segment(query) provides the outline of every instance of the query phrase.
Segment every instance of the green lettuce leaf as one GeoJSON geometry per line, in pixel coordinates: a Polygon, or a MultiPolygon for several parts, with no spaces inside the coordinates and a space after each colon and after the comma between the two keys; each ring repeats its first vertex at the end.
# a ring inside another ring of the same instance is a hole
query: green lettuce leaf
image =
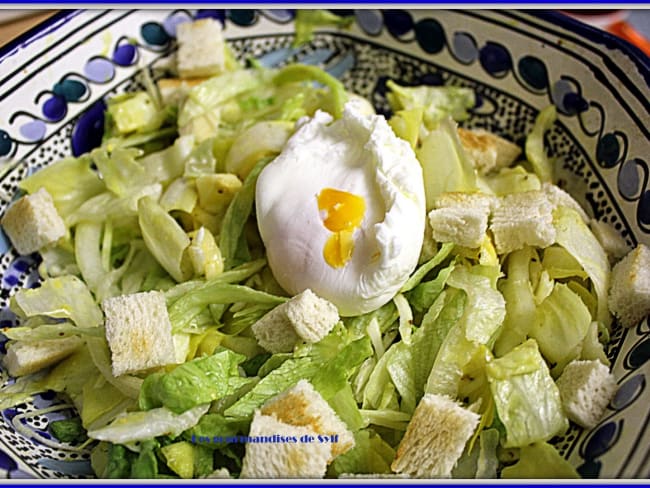
{"type": "Polygon", "coordinates": [[[12,298],[10,308],[21,317],[31,317],[39,315],[62,319],[68,319],[75,323],[78,327],[85,328],[99,327],[103,322],[103,314],[84,282],[75,276],[68,275],[44,280],[39,288],[21,289],[16,292],[12,298]]]}
{"type": "Polygon", "coordinates": [[[557,117],[557,111],[554,105],[550,105],[538,113],[533,127],[526,137],[525,146],[525,153],[527,159],[531,164],[535,173],[539,178],[542,183],[550,182],[554,181],[553,161],[548,158],[544,144],[544,136],[545,132],[551,129],[557,117]]]}
{"type": "Polygon", "coordinates": [[[170,435],[174,437],[197,424],[200,419],[208,410],[210,404],[203,404],[192,408],[181,414],[176,414],[164,407],[156,408],[146,411],[129,412],[117,418],[107,426],[101,428],[88,431],[88,438],[107,441],[118,444],[123,444],[140,441],[145,441],[159,436],[170,435]]]}
{"type": "Polygon", "coordinates": [[[88,199],[106,190],[106,186],[97,173],[91,167],[92,161],[89,155],[85,155],[78,158],[65,158],[40,170],[20,181],[18,187],[31,194],[41,188],[45,188],[52,197],[54,204],[62,218],[66,221],[69,215],[88,199]]]}
{"type": "Polygon", "coordinates": [[[511,466],[507,466],[502,471],[500,476],[504,479],[563,479],[580,478],[580,476],[573,466],[565,459],[558,452],[553,446],[547,443],[536,442],[520,449],[518,462],[511,466]]]}
{"type": "Polygon", "coordinates": [[[567,207],[559,206],[553,212],[553,224],[556,230],[556,242],[565,249],[583,268],[591,280],[598,299],[596,319],[606,327],[610,326],[612,320],[607,303],[607,297],[610,281],[610,265],[606,254],[599,242],[577,212],[567,207]]]}
{"type": "Polygon", "coordinates": [[[185,252],[191,241],[185,232],[169,213],[167,213],[152,197],[145,197],[138,201],[138,220],[144,241],[148,249],[166,271],[178,282],[186,280],[192,276],[192,267],[188,257],[185,252]]]}
{"type": "Polygon", "coordinates": [[[472,163],[465,153],[457,133],[457,124],[449,117],[445,117],[439,121],[438,126],[425,136],[420,147],[416,149],[416,155],[422,166],[425,187],[426,207],[427,211],[433,210],[435,198],[445,192],[465,192],[478,190],[477,176],[476,171],[472,163]]]}
{"type": "Polygon", "coordinates": [[[313,30],[319,27],[332,27],[345,28],[351,25],[354,21],[354,16],[340,16],[327,10],[321,9],[298,9],[296,13],[294,28],[294,40],[292,44],[294,47],[298,47],[311,41],[313,37],[313,30]]]}
{"type": "Polygon", "coordinates": [[[354,434],[355,445],[352,449],[336,458],[330,465],[327,472],[328,476],[338,477],[344,474],[384,474],[392,473],[390,466],[395,457],[395,450],[378,435],[377,433],[370,429],[365,429],[354,434]]]}
{"type": "Polygon", "coordinates": [[[386,85],[390,91],[387,95],[391,107],[394,111],[424,108],[423,120],[426,127],[430,130],[445,118],[450,117],[457,121],[462,121],[469,118],[468,109],[473,108],[476,102],[474,91],[469,88],[450,86],[435,86],[423,85],[410,87],[398,85],[393,80],[389,80],[386,85]]]}
{"type": "Polygon", "coordinates": [[[560,283],[556,283],[550,295],[538,306],[535,320],[529,332],[529,336],[535,339],[542,354],[550,364],[553,373],[559,375],[566,364],[579,356],[586,336],[592,321],[591,315],[588,309],[577,294],[571,291],[567,285],[560,283]]]}
{"type": "Polygon", "coordinates": [[[506,437],[503,443],[504,447],[522,447],[533,443],[546,441],[568,429],[568,422],[561,403],[559,391],[552,378],[544,360],[539,351],[537,344],[532,338],[500,358],[495,359],[487,364],[486,371],[499,418],[506,430],[506,437]]]}
{"type": "Polygon", "coordinates": [[[138,401],[140,409],[145,410],[160,407],[165,407],[178,415],[198,405],[208,403],[231,394],[251,382],[250,378],[240,377],[238,366],[246,358],[229,350],[225,349],[210,356],[199,358],[183,363],[168,373],[154,373],[145,378],[138,401]]]}

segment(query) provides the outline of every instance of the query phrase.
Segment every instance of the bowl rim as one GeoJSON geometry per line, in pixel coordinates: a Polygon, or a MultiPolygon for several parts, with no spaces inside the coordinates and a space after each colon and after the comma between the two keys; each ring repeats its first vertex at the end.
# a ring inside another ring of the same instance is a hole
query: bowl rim
{"type": "Polygon", "coordinates": [[[645,54],[642,50],[628,41],[609,32],[585,23],[568,15],[556,10],[533,10],[528,12],[538,18],[546,21],[557,26],[565,28],[586,39],[594,43],[603,45],[610,50],[615,49],[619,50],[629,58],[637,67],[641,76],[645,80],[647,87],[650,87],[650,57],[645,54]]]}
{"type": "MultiPolygon", "coordinates": [[[[564,28],[587,40],[605,47],[610,50],[614,49],[619,50],[630,58],[639,70],[641,77],[646,81],[646,86],[650,88],[650,58],[640,48],[621,38],[604,30],[587,24],[557,10],[545,9],[538,9],[516,8],[511,10],[517,12],[524,12],[556,26],[564,28]]],[[[9,55],[16,54],[23,47],[42,36],[50,27],[56,30],[57,24],[64,23],[88,9],[65,9],[57,12],[11,40],[0,48],[0,62],[9,55]]],[[[123,8],[128,9],[129,4],[125,3],[123,8]]],[[[167,9],[174,10],[170,4],[167,9]]],[[[165,8],[164,2],[160,7],[165,8]]],[[[113,7],[106,10],[115,10],[113,7]]]]}

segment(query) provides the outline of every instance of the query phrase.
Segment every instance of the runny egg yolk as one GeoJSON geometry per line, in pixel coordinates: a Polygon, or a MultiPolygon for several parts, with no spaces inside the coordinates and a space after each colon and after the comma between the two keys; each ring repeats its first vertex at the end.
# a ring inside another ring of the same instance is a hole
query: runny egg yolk
{"type": "Polygon", "coordinates": [[[323,255],[327,263],[334,268],[339,268],[345,265],[351,258],[354,246],[353,232],[362,222],[365,212],[365,202],[362,197],[345,191],[325,187],[317,196],[318,208],[321,213],[324,226],[333,233],[328,239],[323,250],[323,255]]]}

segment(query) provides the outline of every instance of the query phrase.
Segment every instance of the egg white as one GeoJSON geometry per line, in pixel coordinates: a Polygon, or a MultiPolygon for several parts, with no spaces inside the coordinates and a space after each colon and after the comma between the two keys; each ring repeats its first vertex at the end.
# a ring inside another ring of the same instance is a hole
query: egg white
{"type": "Polygon", "coordinates": [[[423,241],[425,218],[425,197],[421,166],[409,144],[396,137],[384,117],[362,111],[358,103],[347,103],[341,119],[334,121],[329,114],[319,111],[310,119],[302,120],[279,156],[266,167],[259,176],[256,189],[256,212],[259,230],[266,248],[269,265],[278,283],[292,295],[308,289],[336,305],[341,316],[352,316],[375,310],[390,300],[398,291],[416,266],[423,241]],[[365,199],[366,208],[363,220],[353,234],[354,248],[350,259],[343,267],[334,268],[325,261],[322,250],[331,232],[325,228],[317,203],[317,196],[325,188],[332,188],[352,193],[365,199]]]}

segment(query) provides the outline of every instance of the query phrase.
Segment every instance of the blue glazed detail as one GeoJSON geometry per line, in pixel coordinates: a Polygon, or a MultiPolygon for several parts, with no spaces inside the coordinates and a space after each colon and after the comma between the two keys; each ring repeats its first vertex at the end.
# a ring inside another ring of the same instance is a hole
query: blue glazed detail
{"type": "Polygon", "coordinates": [[[388,10],[383,13],[384,24],[389,33],[394,37],[399,38],[412,31],[414,27],[414,21],[412,15],[408,12],[404,10],[388,10]]]}
{"type": "Polygon", "coordinates": [[[429,54],[436,54],[443,50],[446,44],[445,32],[441,24],[437,21],[433,19],[424,19],[417,23],[414,28],[416,41],[422,50],[429,54]]]}
{"type": "Polygon", "coordinates": [[[337,78],[341,78],[344,74],[354,67],[355,63],[355,57],[353,53],[348,53],[332,65],[326,68],[327,73],[337,78]]]}
{"type": "Polygon", "coordinates": [[[609,133],[603,136],[598,142],[596,153],[597,162],[604,168],[611,168],[616,165],[621,155],[621,149],[619,141],[615,134],[609,133]]]}
{"type": "Polygon", "coordinates": [[[643,229],[647,231],[650,224],[650,190],[646,190],[641,197],[638,204],[637,211],[637,219],[641,224],[643,229]]]}
{"type": "Polygon", "coordinates": [[[195,19],[210,18],[220,21],[224,26],[226,17],[226,11],[223,9],[201,9],[196,12],[195,19]]]}
{"type": "Polygon", "coordinates": [[[7,471],[12,471],[17,469],[18,467],[17,463],[10,457],[11,456],[0,449],[0,469],[7,471]]]}
{"type": "Polygon", "coordinates": [[[636,374],[627,380],[619,386],[613,398],[610,403],[610,406],[616,410],[622,410],[634,402],[638,398],[645,388],[646,384],[645,374],[636,374]]]}
{"type": "Polygon", "coordinates": [[[295,9],[270,9],[266,10],[263,10],[263,14],[268,18],[272,20],[277,23],[281,23],[281,24],[290,22],[294,19],[296,14],[295,9]]]}
{"type": "Polygon", "coordinates": [[[164,46],[170,41],[170,37],[165,30],[161,24],[154,22],[149,22],[142,25],[140,29],[140,33],[143,39],[149,44],[155,46],[164,46]]]}
{"type": "Polygon", "coordinates": [[[238,26],[250,26],[255,24],[257,20],[257,14],[255,10],[247,9],[237,9],[233,10],[229,10],[227,16],[228,14],[228,19],[238,26]]]}
{"type": "Polygon", "coordinates": [[[521,77],[532,89],[540,91],[546,90],[549,85],[548,74],[546,66],[544,62],[538,58],[533,56],[525,56],[518,61],[518,70],[521,77]]]}
{"type": "Polygon", "coordinates": [[[508,50],[500,44],[492,42],[488,42],[485,46],[480,49],[479,59],[482,67],[492,76],[498,78],[504,77],[512,68],[512,59],[508,50]]]}
{"type": "Polygon", "coordinates": [[[588,110],[589,106],[588,102],[578,93],[571,92],[564,95],[562,102],[565,108],[565,112],[569,115],[575,115],[584,112],[588,110]]]}
{"type": "Polygon", "coordinates": [[[103,84],[112,80],[115,75],[115,69],[113,64],[108,59],[101,57],[96,57],[89,60],[84,67],[84,74],[92,81],[99,84],[103,84]]]}
{"type": "Polygon", "coordinates": [[[635,344],[628,353],[626,357],[625,364],[628,369],[638,369],[650,359],[650,336],[647,336],[642,340],[635,344]]]}
{"type": "Polygon", "coordinates": [[[463,32],[455,32],[452,38],[451,49],[453,55],[460,63],[469,65],[477,60],[479,55],[479,52],[477,44],[475,40],[470,34],[463,32]]]}
{"type": "Polygon", "coordinates": [[[65,461],[46,458],[42,458],[37,461],[39,465],[43,466],[49,469],[63,473],[72,476],[89,476],[93,475],[93,471],[89,461],[85,460],[75,460],[65,461]]]}
{"type": "Polygon", "coordinates": [[[613,447],[613,446],[617,441],[620,434],[620,425],[617,425],[616,422],[611,421],[599,426],[592,434],[589,438],[584,448],[583,457],[588,460],[592,460],[601,456],[613,447]]]}
{"type": "Polygon", "coordinates": [[[597,460],[588,460],[576,469],[580,476],[585,479],[596,479],[600,477],[600,473],[602,469],[602,462],[597,460]]]}
{"type": "Polygon", "coordinates": [[[105,101],[101,100],[91,106],[85,113],[81,115],[74,127],[71,140],[72,144],[72,154],[77,157],[93,149],[101,144],[102,136],[104,125],[104,113],[106,109],[105,101]]]}
{"type": "Polygon", "coordinates": [[[42,107],[42,112],[45,117],[49,120],[53,122],[59,121],[63,119],[67,113],[67,105],[66,101],[64,97],[56,94],[45,101],[42,107]]]}
{"type": "Polygon", "coordinates": [[[313,51],[302,56],[298,60],[299,62],[304,64],[317,65],[324,62],[334,54],[334,51],[330,49],[317,49],[313,51]]]}
{"type": "Polygon", "coordinates": [[[8,133],[4,130],[0,130],[0,157],[9,155],[12,151],[13,146],[13,142],[8,133]]]}
{"type": "Polygon", "coordinates": [[[176,29],[179,24],[191,21],[192,19],[190,15],[186,12],[175,12],[164,20],[162,25],[164,30],[169,37],[176,38],[176,29]]]}
{"type": "Polygon", "coordinates": [[[40,120],[34,120],[24,124],[20,126],[20,132],[22,137],[28,141],[33,142],[42,140],[46,133],[46,126],[44,122],[40,120]]]}
{"type": "Polygon", "coordinates": [[[126,67],[134,64],[137,60],[137,56],[138,52],[135,46],[131,44],[122,44],[115,49],[113,53],[112,59],[117,65],[126,67]]]}
{"type": "Polygon", "coordinates": [[[640,170],[645,166],[643,161],[637,158],[623,162],[617,176],[617,187],[620,194],[627,200],[633,200],[638,197],[642,184],[640,170]]]}
{"type": "Polygon", "coordinates": [[[367,34],[371,36],[378,36],[383,31],[383,19],[381,11],[368,9],[360,9],[355,12],[355,20],[358,26],[367,34]]]}
{"type": "Polygon", "coordinates": [[[61,97],[67,102],[78,102],[87,94],[88,90],[84,84],[76,80],[69,79],[65,79],[60,82],[55,84],[53,87],[53,93],[61,97]]]}

